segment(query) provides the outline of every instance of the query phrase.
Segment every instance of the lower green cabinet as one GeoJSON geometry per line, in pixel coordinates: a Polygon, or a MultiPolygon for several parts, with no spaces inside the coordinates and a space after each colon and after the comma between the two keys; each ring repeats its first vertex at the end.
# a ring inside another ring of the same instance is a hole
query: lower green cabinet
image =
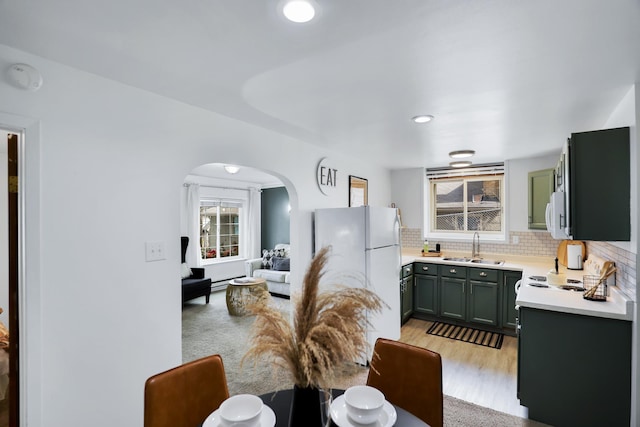
{"type": "Polygon", "coordinates": [[[413,266],[411,264],[403,266],[400,272],[400,285],[401,319],[401,324],[404,324],[413,314],[414,297],[413,266]]]}
{"type": "Polygon", "coordinates": [[[415,283],[414,306],[414,312],[433,315],[438,315],[438,283],[437,276],[417,275],[414,276],[415,283]]]}
{"type": "Polygon", "coordinates": [[[411,317],[413,313],[414,297],[414,276],[410,276],[403,278],[402,282],[401,291],[402,291],[401,295],[402,317],[401,321],[404,323],[411,317]]]}
{"type": "Polygon", "coordinates": [[[474,281],[470,281],[469,302],[469,316],[468,321],[487,325],[498,326],[498,284],[485,282],[474,281]]]}
{"type": "Polygon", "coordinates": [[[414,312],[427,315],[439,315],[438,273],[438,269],[436,264],[422,263],[414,263],[414,312]]]}
{"type": "Polygon", "coordinates": [[[440,310],[441,308],[440,316],[446,318],[458,320],[466,320],[466,295],[465,291],[466,283],[466,279],[462,279],[447,277],[441,277],[440,282],[440,310]]]}
{"type": "Polygon", "coordinates": [[[520,329],[518,340],[518,397],[522,406],[528,407],[528,418],[558,427],[573,426],[587,427],[614,426],[629,426],[631,409],[632,347],[632,322],[628,321],[549,311],[521,306],[519,315],[520,329]]]}
{"type": "Polygon", "coordinates": [[[516,308],[516,296],[515,285],[522,277],[522,273],[514,271],[505,271],[503,279],[503,304],[502,327],[515,330],[517,321],[518,312],[516,308]]]}
{"type": "Polygon", "coordinates": [[[439,319],[473,324],[477,326],[485,326],[490,329],[505,328],[506,333],[515,333],[517,312],[515,308],[515,283],[521,278],[522,272],[478,267],[417,262],[413,266],[412,274],[409,278],[409,269],[404,265],[401,281],[401,303],[403,324],[409,317],[414,316],[428,320],[439,319]]]}

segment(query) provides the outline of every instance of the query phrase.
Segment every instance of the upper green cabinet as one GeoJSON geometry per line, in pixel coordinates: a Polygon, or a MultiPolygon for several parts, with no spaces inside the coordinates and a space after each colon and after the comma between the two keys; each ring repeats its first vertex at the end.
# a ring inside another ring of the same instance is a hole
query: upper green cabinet
{"type": "Polygon", "coordinates": [[[528,229],[546,230],[545,212],[547,203],[549,204],[550,196],[554,189],[554,168],[530,172],[528,175],[528,229]]]}
{"type": "Polygon", "coordinates": [[[631,225],[630,207],[631,203],[630,184],[630,131],[627,127],[587,132],[573,133],[569,142],[569,174],[570,226],[573,239],[580,240],[607,241],[629,241],[631,225]]]}

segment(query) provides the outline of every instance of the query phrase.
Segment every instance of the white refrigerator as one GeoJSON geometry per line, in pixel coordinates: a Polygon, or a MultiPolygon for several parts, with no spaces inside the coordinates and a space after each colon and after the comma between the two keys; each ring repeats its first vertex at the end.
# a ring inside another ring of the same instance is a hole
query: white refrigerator
{"type": "Polygon", "coordinates": [[[375,342],[378,337],[382,337],[396,340],[400,339],[401,317],[399,277],[401,267],[400,222],[396,209],[383,207],[363,206],[364,207],[319,209],[315,211],[314,234],[315,248],[316,252],[323,247],[331,245],[332,249],[329,255],[321,287],[334,283],[357,287],[367,287],[378,295],[389,307],[383,307],[382,312],[377,313],[373,312],[367,313],[370,326],[367,331],[367,340],[370,344],[368,352],[357,362],[365,365],[370,362],[375,342]]]}

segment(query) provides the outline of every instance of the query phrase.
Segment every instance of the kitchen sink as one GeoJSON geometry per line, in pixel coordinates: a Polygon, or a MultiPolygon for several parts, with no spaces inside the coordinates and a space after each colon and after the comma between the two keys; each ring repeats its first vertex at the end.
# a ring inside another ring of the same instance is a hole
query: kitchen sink
{"type": "Polygon", "coordinates": [[[442,259],[445,261],[465,262],[467,262],[471,261],[471,258],[459,257],[443,257],[442,259]]]}
{"type": "Polygon", "coordinates": [[[461,262],[479,264],[496,265],[500,265],[505,262],[502,260],[483,259],[479,258],[456,257],[443,257],[442,260],[444,261],[448,261],[461,262]]]}
{"type": "Polygon", "coordinates": [[[481,259],[473,259],[469,261],[472,263],[482,264],[499,265],[503,264],[504,262],[505,261],[501,260],[481,259]]]}

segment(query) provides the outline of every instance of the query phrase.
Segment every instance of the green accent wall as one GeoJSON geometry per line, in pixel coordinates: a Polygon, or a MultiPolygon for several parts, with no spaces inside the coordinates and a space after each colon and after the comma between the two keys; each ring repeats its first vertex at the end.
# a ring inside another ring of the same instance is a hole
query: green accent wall
{"type": "Polygon", "coordinates": [[[261,249],[267,249],[272,248],[279,243],[290,243],[290,226],[289,197],[288,192],[285,187],[263,189],[261,193],[261,249]]]}

